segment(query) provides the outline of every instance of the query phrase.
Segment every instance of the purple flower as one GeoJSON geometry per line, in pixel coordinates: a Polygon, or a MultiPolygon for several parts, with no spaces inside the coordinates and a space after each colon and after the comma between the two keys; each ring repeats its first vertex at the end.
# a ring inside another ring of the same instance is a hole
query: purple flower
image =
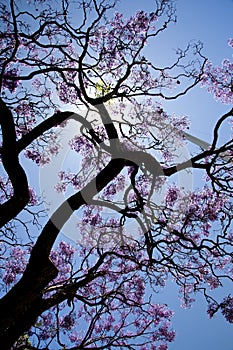
{"type": "Polygon", "coordinates": [[[38,203],[38,201],[36,193],[34,189],[30,188],[29,189],[29,193],[30,197],[29,202],[30,205],[37,205],[38,203]]]}
{"type": "Polygon", "coordinates": [[[3,87],[6,88],[12,93],[14,92],[19,84],[19,80],[13,79],[17,77],[18,73],[18,69],[16,68],[12,68],[7,70],[3,77],[3,87]]]}
{"type": "Polygon", "coordinates": [[[212,318],[218,309],[218,305],[215,303],[209,303],[208,307],[207,312],[210,318],[212,318]]]}
{"type": "Polygon", "coordinates": [[[10,253],[10,255],[7,259],[4,276],[3,277],[3,281],[8,285],[14,283],[22,273],[23,273],[27,263],[26,257],[27,253],[27,251],[22,249],[18,247],[14,247],[10,253]]]}
{"type": "Polygon", "coordinates": [[[71,314],[64,316],[62,320],[60,322],[61,327],[65,329],[70,330],[74,327],[75,323],[75,315],[69,315],[71,314]]]}
{"type": "Polygon", "coordinates": [[[69,143],[70,147],[77,152],[79,152],[84,156],[88,155],[93,149],[93,144],[84,136],[75,136],[69,143]]]}
{"type": "Polygon", "coordinates": [[[229,296],[225,298],[221,304],[221,309],[222,313],[225,317],[226,319],[229,323],[233,323],[233,297],[229,296]]]}
{"type": "Polygon", "coordinates": [[[174,186],[175,187],[169,187],[167,191],[166,197],[165,198],[167,205],[172,206],[173,206],[176,201],[177,201],[179,193],[179,189],[178,188],[174,186]]]}

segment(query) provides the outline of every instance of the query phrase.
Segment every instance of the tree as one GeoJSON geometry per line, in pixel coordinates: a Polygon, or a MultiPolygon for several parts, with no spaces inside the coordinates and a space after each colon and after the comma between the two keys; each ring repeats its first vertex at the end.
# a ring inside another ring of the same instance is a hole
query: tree
{"type": "Polygon", "coordinates": [[[71,349],[167,349],[167,343],[173,341],[175,335],[170,325],[172,313],[167,306],[154,303],[153,294],[163,287],[167,279],[172,278],[177,282],[185,306],[191,305],[195,292],[202,292],[209,306],[208,312],[211,317],[220,309],[229,322],[233,322],[233,298],[228,296],[223,300],[216,300],[207,292],[220,286],[225,278],[232,281],[232,139],[221,141],[220,127],[233,116],[232,109],[220,117],[214,128],[212,143],[208,149],[198,149],[195,155],[181,159],[177,157],[177,150],[185,147],[188,125],[187,118],[167,115],[161,101],[177,99],[186,93],[200,82],[225,103],[232,103],[232,64],[225,59],[222,67],[214,68],[202,53],[202,43],[191,43],[183,50],[177,50],[177,59],[171,65],[160,67],[146,58],[144,50],[147,43],[156,39],[176,17],[173,0],[156,0],[154,12],[140,11],[127,19],[114,10],[116,1],[79,0],[58,2],[38,0],[30,1],[26,4],[10,0],[8,5],[1,5],[1,93],[0,106],[2,175],[1,180],[1,261],[2,291],[0,323],[0,349],[53,349],[57,347],[71,349]],[[50,199],[40,194],[36,184],[32,187],[26,169],[35,169],[30,160],[40,168],[52,162],[52,158],[62,151],[63,131],[75,128],[75,133],[69,141],[72,154],[72,163],[77,163],[75,172],[60,167],[56,191],[67,193],[67,197],[47,219],[43,204],[50,199]],[[198,176],[200,172],[207,177],[199,190],[188,190],[176,183],[178,174],[187,174],[190,169],[198,176]],[[61,238],[63,227],[76,210],[78,211],[77,242],[61,238]]]}

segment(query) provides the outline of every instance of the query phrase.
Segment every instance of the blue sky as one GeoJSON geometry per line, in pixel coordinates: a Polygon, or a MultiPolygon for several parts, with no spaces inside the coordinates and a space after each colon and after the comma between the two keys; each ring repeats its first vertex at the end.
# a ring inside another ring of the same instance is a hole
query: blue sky
{"type": "MultiPolygon", "coordinates": [[[[159,46],[153,47],[148,45],[147,49],[150,57],[154,58],[158,57],[159,61],[165,61],[173,54],[174,50],[178,47],[184,48],[189,41],[193,39],[202,41],[204,45],[204,54],[216,65],[221,65],[223,58],[232,58],[232,50],[227,44],[228,37],[233,37],[233,27],[232,23],[233,13],[233,0],[176,0],[178,20],[176,24],[172,24],[159,40],[159,46]]],[[[197,296],[197,300],[191,309],[187,310],[181,309],[176,287],[170,282],[163,292],[156,296],[155,299],[167,303],[175,312],[173,323],[177,333],[176,341],[170,345],[169,350],[203,350],[207,349],[216,350],[233,350],[233,326],[226,322],[221,314],[215,316],[213,319],[209,320],[206,310],[206,304],[202,296],[197,296]]],[[[212,95],[207,93],[206,90],[198,87],[189,92],[186,96],[178,100],[166,103],[166,110],[171,113],[174,112],[178,115],[188,115],[191,121],[190,133],[208,142],[211,141],[213,126],[215,122],[219,117],[230,109],[230,106],[224,105],[215,101],[212,95]]],[[[139,9],[151,10],[153,2],[152,0],[143,1],[139,0],[135,1],[123,0],[119,6],[119,10],[127,14],[132,10],[139,9]]],[[[232,287],[227,288],[217,291],[220,296],[232,292],[232,287]]]]}
{"type": "MultiPolygon", "coordinates": [[[[193,39],[202,41],[204,45],[204,54],[217,65],[220,65],[224,57],[230,58],[232,54],[232,49],[227,46],[227,41],[229,37],[233,37],[233,28],[232,24],[233,12],[233,0],[177,0],[177,12],[178,20],[176,24],[172,24],[159,40],[159,44],[155,48],[148,45],[147,49],[148,54],[151,58],[158,57],[159,62],[167,60],[177,47],[185,47],[188,42],[193,39]]],[[[197,297],[197,301],[191,309],[187,310],[181,309],[178,297],[177,289],[172,282],[169,282],[167,287],[159,294],[154,296],[154,299],[167,304],[175,311],[173,322],[173,326],[177,333],[176,341],[170,345],[169,350],[205,350],[209,349],[214,350],[233,350],[233,325],[228,324],[221,315],[217,315],[210,321],[206,312],[206,305],[201,295],[197,297]]],[[[208,94],[205,89],[195,88],[185,96],[179,100],[166,103],[166,110],[171,113],[174,112],[178,115],[188,115],[191,121],[190,133],[210,143],[214,123],[220,116],[230,109],[230,107],[215,101],[212,95],[208,94]]],[[[118,5],[119,10],[127,15],[137,9],[152,10],[154,1],[152,0],[123,0],[118,5]]],[[[219,294],[224,296],[224,292],[220,290],[219,294]]],[[[226,293],[232,292],[226,288],[226,293]]]]}
{"type": "MultiPolygon", "coordinates": [[[[156,46],[148,45],[146,50],[149,57],[160,62],[165,62],[174,56],[174,51],[177,47],[184,48],[190,40],[199,40],[203,42],[204,46],[204,53],[214,64],[220,65],[224,57],[230,58],[232,54],[232,50],[227,44],[228,38],[233,36],[232,28],[233,6],[233,0],[177,0],[177,13],[178,19],[176,24],[172,24],[164,33],[160,38],[156,46]]],[[[180,303],[176,286],[173,283],[169,282],[167,287],[159,294],[154,296],[154,300],[168,304],[175,312],[173,320],[173,326],[177,333],[175,342],[169,346],[169,350],[204,350],[208,349],[215,350],[233,350],[233,326],[226,322],[221,314],[217,315],[210,321],[206,312],[206,303],[201,295],[197,296],[197,300],[191,309],[185,310],[180,307],[180,303]]],[[[216,120],[231,107],[215,101],[212,95],[207,93],[205,89],[197,87],[180,99],[166,103],[166,110],[171,113],[175,113],[178,115],[187,115],[191,121],[190,133],[208,142],[211,141],[213,126],[216,120]]],[[[154,0],[122,0],[118,5],[118,10],[127,16],[140,9],[152,11],[154,0]]],[[[219,290],[218,294],[223,296],[231,292],[227,287],[224,291],[219,290]]]]}

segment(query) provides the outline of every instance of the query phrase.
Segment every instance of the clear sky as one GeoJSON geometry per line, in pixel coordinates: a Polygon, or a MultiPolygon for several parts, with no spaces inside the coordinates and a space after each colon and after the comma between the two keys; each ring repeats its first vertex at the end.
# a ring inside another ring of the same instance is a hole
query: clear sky
{"type": "MultiPolygon", "coordinates": [[[[157,57],[160,62],[165,61],[171,56],[177,47],[184,48],[189,41],[193,39],[202,41],[204,45],[204,54],[216,65],[220,65],[223,59],[232,57],[232,50],[227,44],[228,37],[233,37],[233,0],[176,0],[178,20],[176,24],[170,26],[160,39],[158,46],[154,47],[148,45],[147,51],[152,59],[157,57]]],[[[170,345],[169,350],[205,350],[209,349],[214,350],[233,350],[233,325],[227,323],[221,314],[217,315],[210,321],[206,312],[206,305],[202,296],[197,297],[197,301],[191,309],[187,310],[181,309],[176,288],[171,282],[168,287],[159,295],[154,298],[166,303],[176,312],[173,321],[177,334],[175,342],[170,345]]],[[[203,139],[210,143],[214,123],[220,116],[230,109],[230,106],[224,105],[214,100],[212,95],[208,94],[205,90],[198,87],[179,100],[167,103],[166,110],[170,112],[174,112],[178,115],[189,115],[191,122],[190,133],[203,139]]],[[[133,9],[152,9],[153,0],[122,0],[119,10],[127,14],[133,9]]],[[[219,290],[218,293],[223,296],[227,293],[233,293],[232,286],[224,294],[224,290],[219,290]]]]}

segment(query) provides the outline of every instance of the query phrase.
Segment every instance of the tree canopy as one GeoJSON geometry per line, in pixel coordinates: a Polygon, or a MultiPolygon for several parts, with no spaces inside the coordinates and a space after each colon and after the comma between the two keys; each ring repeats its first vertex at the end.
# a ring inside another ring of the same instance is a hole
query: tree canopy
{"type": "MultiPolygon", "coordinates": [[[[175,61],[163,67],[147,58],[145,49],[159,37],[177,17],[173,0],[155,0],[153,12],[139,11],[128,18],[116,11],[117,0],[77,0],[73,1],[33,0],[25,2],[10,0],[0,6],[0,74],[1,176],[0,235],[1,262],[0,339],[1,349],[148,349],[165,350],[175,337],[171,322],[173,313],[166,304],[157,304],[155,296],[165,285],[167,280],[173,279],[179,287],[180,297],[185,308],[191,305],[198,291],[206,298],[210,318],[220,310],[228,322],[233,323],[233,297],[227,294],[223,300],[216,300],[209,291],[220,287],[227,280],[232,281],[233,235],[232,231],[233,157],[232,135],[222,138],[221,129],[227,123],[232,123],[233,109],[226,106],[226,113],[220,116],[213,128],[212,144],[208,145],[188,133],[189,121],[187,117],[171,115],[165,112],[163,102],[180,98],[199,83],[223,103],[230,105],[233,101],[233,64],[226,58],[221,67],[216,67],[204,56],[201,42],[191,42],[183,49],[177,49],[175,61]],[[36,178],[43,173],[42,183],[48,181],[54,170],[58,181],[52,184],[51,192],[63,193],[63,201],[50,210],[52,198],[45,196],[36,178]],[[192,189],[191,177],[199,177],[199,188],[192,189]],[[188,140],[200,146],[189,152],[188,140]],[[70,219],[76,216],[76,227],[69,226],[70,219]],[[188,179],[188,185],[183,184],[183,178],[188,179]]],[[[228,44],[233,48],[233,42],[230,38],[228,44]]]]}

